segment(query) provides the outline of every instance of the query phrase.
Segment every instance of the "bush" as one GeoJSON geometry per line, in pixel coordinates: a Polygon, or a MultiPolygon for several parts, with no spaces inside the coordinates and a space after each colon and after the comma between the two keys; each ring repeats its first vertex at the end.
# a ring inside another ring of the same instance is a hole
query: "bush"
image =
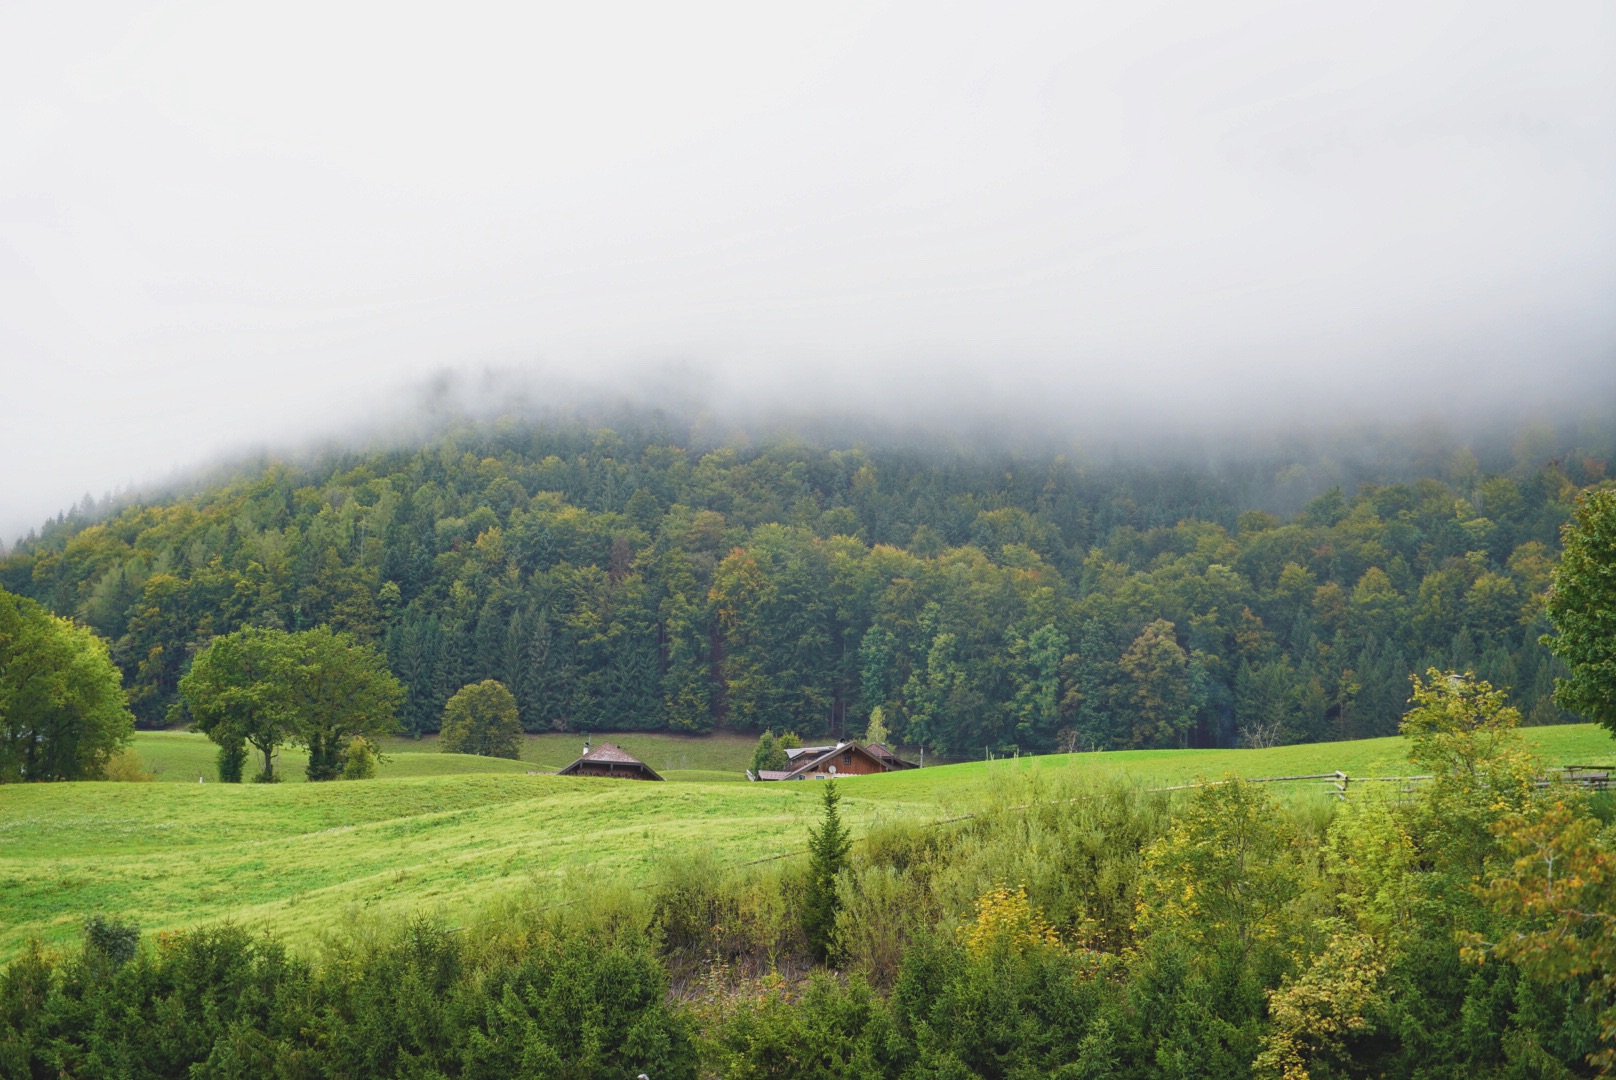
{"type": "Polygon", "coordinates": [[[513,947],[476,954],[444,929],[419,920],[378,940],[341,942],[318,970],[292,957],[277,942],[229,925],[164,936],[155,949],[140,950],[135,927],[92,916],[81,953],[63,960],[34,946],[0,974],[0,1076],[187,1076],[200,1080],[248,1077],[584,1077],[651,1075],[660,1079],[695,1080],[697,1057],[693,1026],[687,1015],[669,1003],[667,976],[646,945],[575,934],[562,939],[544,934],[513,947]]]}
{"type": "Polygon", "coordinates": [[[353,739],[347,748],[342,772],[342,780],[359,780],[375,778],[380,757],[378,749],[373,742],[361,736],[353,739]]]}
{"type": "Polygon", "coordinates": [[[800,906],[802,868],[775,864],[742,872],[726,871],[710,852],[693,856],[667,859],[657,866],[651,893],[651,925],[658,932],[662,949],[677,975],[690,975],[702,962],[717,961],[725,965],[738,962],[755,972],[772,969],[785,958],[806,956],[805,943],[800,933],[800,906]]]}
{"type": "Polygon", "coordinates": [[[812,974],[801,996],[794,999],[780,979],[766,980],[763,994],[741,1001],[735,1009],[717,1020],[713,1043],[713,1071],[732,1080],[862,1078],[899,1076],[908,1062],[908,1047],[893,1024],[889,1007],[863,980],[855,976],[845,986],[824,972],[812,974]]]}
{"type": "Polygon", "coordinates": [[[109,781],[126,782],[148,782],[156,780],[156,774],[146,766],[138,753],[132,749],[127,748],[109,758],[104,768],[102,778],[109,781]]]}
{"type": "Polygon", "coordinates": [[[1120,970],[1120,961],[1098,954],[1048,947],[1017,950],[1003,937],[978,956],[942,935],[924,935],[909,950],[891,1002],[898,1029],[913,1035],[918,1075],[1088,1078],[1112,1076],[1116,1053],[1110,1017],[1120,1009],[1123,986],[1109,975],[1120,970]]]}

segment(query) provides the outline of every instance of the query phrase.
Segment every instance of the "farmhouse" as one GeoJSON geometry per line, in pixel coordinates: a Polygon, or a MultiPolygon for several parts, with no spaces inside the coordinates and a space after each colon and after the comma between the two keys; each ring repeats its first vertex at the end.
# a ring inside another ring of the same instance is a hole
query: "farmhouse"
{"type": "Polygon", "coordinates": [[[785,770],[746,771],[748,779],[761,781],[817,779],[846,775],[861,775],[914,768],[914,764],[901,759],[879,743],[864,744],[846,742],[829,745],[786,749],[788,762],[785,770]]]}
{"type": "Polygon", "coordinates": [[[665,778],[612,743],[603,743],[591,749],[587,741],[583,755],[559,771],[558,775],[589,776],[661,781],[665,778]]]}

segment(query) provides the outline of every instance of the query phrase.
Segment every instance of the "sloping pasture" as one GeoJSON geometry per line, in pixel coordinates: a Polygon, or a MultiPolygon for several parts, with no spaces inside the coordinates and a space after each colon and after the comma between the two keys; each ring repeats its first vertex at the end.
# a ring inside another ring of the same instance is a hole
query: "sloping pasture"
{"type": "MultiPolygon", "coordinates": [[[[388,919],[425,911],[463,919],[491,900],[520,890],[557,895],[582,881],[640,879],[656,861],[701,853],[728,864],[800,850],[817,811],[817,784],[712,782],[734,775],[728,768],[669,770],[692,780],[662,784],[528,774],[535,764],[428,753],[396,753],[381,779],[323,784],[78,783],[0,787],[0,963],[17,953],[32,936],[60,944],[76,935],[83,915],[98,911],[134,920],[153,932],[224,918],[277,930],[300,942],[316,941],[321,930],[368,917],[388,919]]],[[[1066,776],[1117,774],[1159,787],[1234,774],[1250,778],[1342,771],[1357,777],[1411,773],[1401,738],[1242,751],[1139,751],[967,763],[846,780],[844,807],[856,833],[877,817],[936,820],[968,813],[998,785],[1024,775],[1058,786],[1066,776]]],[[[1526,738],[1548,766],[1616,761],[1616,745],[1602,728],[1580,725],[1526,730],[1526,738]]],[[[150,760],[171,754],[165,772],[211,765],[211,745],[191,734],[142,735],[139,749],[150,760]]],[[[1297,783],[1285,787],[1325,798],[1330,787],[1297,783]]],[[[302,767],[288,751],[281,759],[289,773],[302,767]]]]}

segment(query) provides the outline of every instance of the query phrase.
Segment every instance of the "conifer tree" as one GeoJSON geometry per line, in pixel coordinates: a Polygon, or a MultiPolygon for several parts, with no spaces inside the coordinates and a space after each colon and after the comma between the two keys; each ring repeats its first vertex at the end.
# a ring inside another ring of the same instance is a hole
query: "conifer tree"
{"type": "Polygon", "coordinates": [[[819,828],[810,830],[810,869],[802,916],[803,930],[815,955],[822,960],[827,959],[832,947],[839,902],[836,891],[836,878],[844,866],[851,847],[850,833],[841,820],[839,810],[840,796],[834,780],[826,780],[823,792],[823,816],[819,828]]]}
{"type": "Polygon", "coordinates": [[[1562,528],[1564,550],[1545,609],[1558,633],[1542,638],[1550,650],[1570,668],[1568,677],[1556,681],[1555,700],[1563,708],[1576,711],[1616,733],[1616,490],[1591,491],[1578,499],[1574,520],[1562,528]]]}

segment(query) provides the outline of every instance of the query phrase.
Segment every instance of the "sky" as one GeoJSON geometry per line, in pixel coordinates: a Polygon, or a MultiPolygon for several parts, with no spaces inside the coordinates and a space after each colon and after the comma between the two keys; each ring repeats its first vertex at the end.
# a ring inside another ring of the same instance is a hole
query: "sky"
{"type": "Polygon", "coordinates": [[[0,538],[15,537],[81,496],[137,486],[254,445],[278,447],[380,424],[416,404],[436,372],[500,373],[540,401],[593,385],[646,396],[695,391],[743,410],[768,404],[940,418],[989,409],[1079,431],[1102,423],[1254,425],[1521,407],[1601,412],[1616,404],[1616,5],[1589,2],[1205,3],[708,3],[91,3],[6,0],[0,16],[0,538]]]}

